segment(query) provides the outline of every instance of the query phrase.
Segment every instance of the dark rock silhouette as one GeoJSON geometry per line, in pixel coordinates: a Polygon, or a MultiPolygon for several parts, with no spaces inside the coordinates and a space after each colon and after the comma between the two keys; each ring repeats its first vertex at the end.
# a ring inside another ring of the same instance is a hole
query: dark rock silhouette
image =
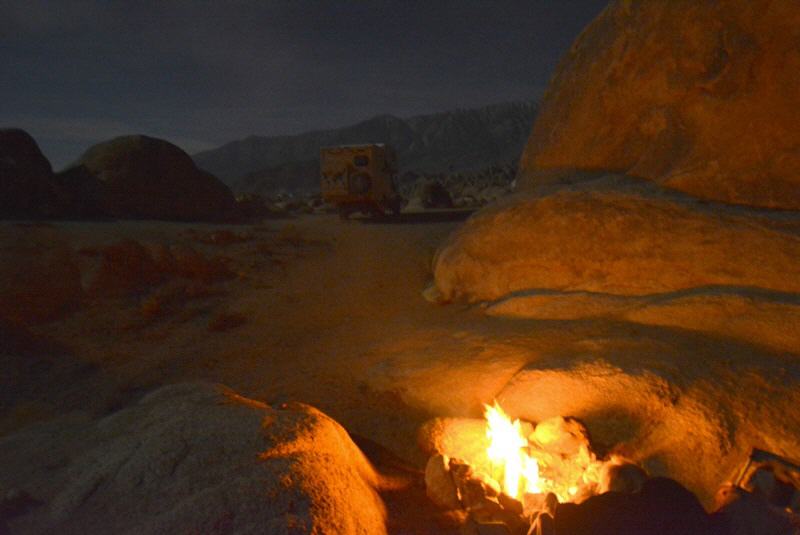
{"type": "Polygon", "coordinates": [[[54,183],[51,164],[40,150],[35,140],[25,131],[18,129],[0,129],[0,218],[34,218],[50,216],[59,211],[57,190],[54,183]]]}
{"type": "Polygon", "coordinates": [[[97,179],[100,185],[103,211],[109,216],[118,218],[197,221],[220,221],[232,219],[235,211],[235,201],[230,190],[212,175],[197,168],[185,152],[167,141],[140,135],[119,137],[96,145],[87,150],[77,163],[84,170],[69,169],[66,174],[73,175],[87,173],[97,179]]]}
{"type": "Polygon", "coordinates": [[[101,184],[93,174],[83,165],[76,165],[54,175],[54,180],[60,194],[63,208],[62,212],[65,218],[83,220],[90,219],[102,219],[107,217],[103,205],[103,189],[101,184]]]}

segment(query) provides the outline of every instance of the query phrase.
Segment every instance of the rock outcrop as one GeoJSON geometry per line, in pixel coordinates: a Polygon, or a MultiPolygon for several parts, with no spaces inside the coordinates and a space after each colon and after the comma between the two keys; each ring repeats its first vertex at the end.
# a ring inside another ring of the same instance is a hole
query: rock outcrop
{"type": "Polygon", "coordinates": [[[530,195],[516,196],[477,213],[440,248],[435,263],[436,284],[446,300],[464,296],[470,300],[493,300],[518,292],[542,289],[622,295],[640,295],[670,292],[708,286],[754,287],[779,292],[799,292],[797,260],[800,256],[800,215],[742,208],[704,202],[642,182],[629,181],[623,177],[608,177],[603,179],[562,186],[530,195]]]}
{"type": "Polygon", "coordinates": [[[235,210],[235,201],[230,190],[212,175],[197,168],[185,151],[166,141],[141,135],[120,137],[96,145],[87,150],[75,166],[96,178],[101,184],[103,212],[115,218],[199,221],[220,221],[232,218],[235,210]]]}
{"type": "Polygon", "coordinates": [[[800,67],[800,3],[764,0],[669,1],[649,0],[635,1],[615,0],[576,40],[551,82],[521,160],[519,183],[524,188],[565,176],[575,177],[574,170],[620,172],[642,177],[705,199],[772,208],[800,209],[800,78],[795,74],[800,67]]]}
{"type": "Polygon", "coordinates": [[[800,352],[800,287],[797,283],[800,248],[800,82],[794,74],[800,64],[800,6],[791,2],[615,0],[579,37],[553,79],[521,160],[517,193],[476,213],[439,248],[434,261],[435,286],[424,292],[430,298],[483,302],[489,314],[530,320],[514,327],[532,332],[550,329],[539,341],[519,342],[513,353],[531,352],[526,364],[508,363],[514,375],[492,394],[512,415],[533,422],[565,414],[582,420],[595,440],[643,463],[649,471],[677,478],[709,503],[716,486],[732,476],[755,444],[793,459],[797,456],[794,361],[800,352]],[[570,332],[563,340],[550,341],[553,332],[570,332]],[[592,334],[576,342],[575,330],[592,334]],[[553,343],[553,349],[543,353],[538,347],[553,343]]]}
{"type": "Polygon", "coordinates": [[[310,533],[385,534],[385,509],[375,490],[379,476],[339,424],[309,405],[295,404],[275,408],[231,394],[222,397],[211,385],[182,384],[162,388],[149,394],[136,404],[96,421],[75,415],[32,426],[0,439],[0,480],[5,488],[33,497],[35,504],[2,521],[9,533],[310,533]]]}
{"type": "Polygon", "coordinates": [[[40,150],[35,140],[25,131],[17,129],[0,129],[0,218],[18,218],[22,219],[46,217],[58,212],[57,194],[53,179],[52,166],[40,150]]]}

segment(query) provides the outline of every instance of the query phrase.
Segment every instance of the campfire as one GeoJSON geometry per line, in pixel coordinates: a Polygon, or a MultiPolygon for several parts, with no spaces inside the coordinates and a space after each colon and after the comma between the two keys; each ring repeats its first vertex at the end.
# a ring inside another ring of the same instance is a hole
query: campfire
{"type": "Polygon", "coordinates": [[[596,493],[603,464],[591,450],[587,430],[578,420],[559,417],[547,419],[537,424],[510,418],[496,401],[492,406],[485,406],[485,450],[468,459],[451,457],[446,450],[430,457],[426,470],[426,481],[428,496],[443,509],[462,510],[476,527],[489,524],[504,524],[509,533],[525,533],[532,520],[542,511],[551,510],[560,502],[579,502],[596,493]]]}

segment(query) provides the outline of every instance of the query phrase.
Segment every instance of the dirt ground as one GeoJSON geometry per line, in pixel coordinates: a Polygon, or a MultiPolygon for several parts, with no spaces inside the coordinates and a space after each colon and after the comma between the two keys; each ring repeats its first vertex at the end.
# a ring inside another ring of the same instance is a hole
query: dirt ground
{"type": "MultiPolygon", "coordinates": [[[[512,415],[532,417],[565,405],[564,415],[581,409],[581,403],[597,403],[597,412],[588,422],[601,452],[625,443],[654,472],[679,477],[708,503],[717,483],[746,455],[749,444],[785,451],[792,435],[769,438],[756,434],[760,421],[731,425],[726,419],[782,418],[788,426],[798,418],[785,412],[800,375],[794,356],[688,330],[592,318],[580,320],[513,319],[487,316],[479,305],[432,305],[421,296],[431,278],[431,261],[437,248],[468,214],[431,213],[394,221],[341,221],[333,215],[311,215],[248,226],[224,226],[147,222],[58,223],[34,225],[9,222],[0,224],[0,248],[7,261],[48,253],[58,265],[71,264],[80,272],[81,293],[45,315],[6,326],[0,401],[0,432],[8,433],[30,422],[77,410],[100,416],[124,407],[158,385],[196,379],[221,383],[245,395],[271,403],[295,400],[312,404],[339,421],[379,465],[421,470],[425,459],[416,442],[420,424],[435,416],[480,417],[483,403],[507,398],[512,415]],[[165,249],[190,250],[212,266],[225,266],[218,278],[206,264],[182,274],[146,277],[116,265],[108,247],[133,239],[155,258],[165,249]],[[590,394],[580,392],[581,373],[594,378],[622,368],[634,382],[644,376],[644,390],[662,384],[648,380],[652,371],[674,379],[664,381],[673,405],[653,417],[653,427],[623,417],[650,411],[662,397],[633,396],[623,416],[606,412],[608,399],[628,389],[628,383],[595,383],[590,394]],[[550,409],[525,408],[533,393],[525,384],[541,384],[550,409]],[[696,471],[692,455],[707,456],[724,453],[723,463],[696,471]],[[552,390],[561,375],[571,391],[552,390]],[[723,407],[718,418],[704,414],[713,406],[723,407]],[[693,414],[710,428],[693,428],[693,414]],[[609,370],[586,372],[600,361],[609,370]],[[687,430],[697,439],[685,441],[680,429],[687,430]],[[763,407],[762,399],[775,399],[773,407],[763,407]],[[687,405],[676,401],[684,393],[687,405]]],[[[419,508],[425,502],[422,489],[387,498],[389,511],[419,508]]],[[[15,282],[7,273],[2,281],[7,297],[15,282]]]]}

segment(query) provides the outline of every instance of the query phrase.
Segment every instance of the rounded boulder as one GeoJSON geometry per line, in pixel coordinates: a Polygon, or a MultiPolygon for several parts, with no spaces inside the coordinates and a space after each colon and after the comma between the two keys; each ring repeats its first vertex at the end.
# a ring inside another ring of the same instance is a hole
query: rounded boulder
{"type": "Polygon", "coordinates": [[[800,66],[800,3],[763,0],[672,1],[652,0],[631,1],[615,0],[583,31],[561,63],[549,85],[531,135],[521,159],[519,183],[523,188],[575,176],[575,171],[615,171],[641,177],[704,199],[761,207],[798,209],[800,203],[800,78],[795,75],[800,66]]]}
{"type": "Polygon", "coordinates": [[[104,211],[110,216],[120,218],[189,221],[220,221],[230,219],[235,211],[235,200],[229,188],[212,175],[197,168],[189,156],[178,147],[166,141],[141,135],[119,137],[96,145],[87,150],[77,163],[101,183],[104,211]]]}
{"type": "Polygon", "coordinates": [[[25,218],[49,216],[55,208],[56,197],[51,164],[42,153],[35,140],[25,131],[18,129],[0,129],[0,218],[25,218]]]}

